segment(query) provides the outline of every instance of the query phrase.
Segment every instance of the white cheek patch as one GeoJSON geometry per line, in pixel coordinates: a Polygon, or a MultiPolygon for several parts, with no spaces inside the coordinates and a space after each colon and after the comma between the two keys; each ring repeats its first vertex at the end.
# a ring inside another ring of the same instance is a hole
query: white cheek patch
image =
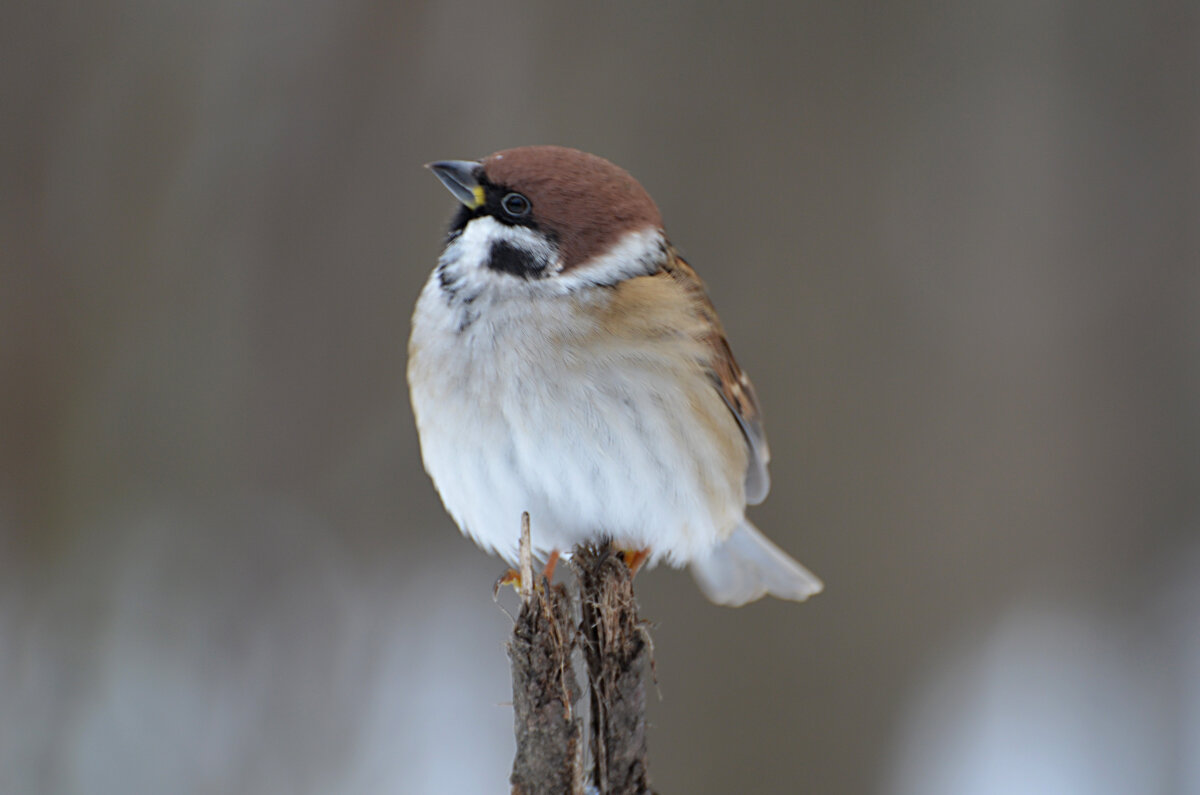
{"type": "Polygon", "coordinates": [[[503,225],[488,215],[471,220],[447,246],[439,260],[436,275],[450,301],[461,300],[470,303],[485,295],[495,298],[528,291],[530,283],[541,281],[556,271],[557,251],[543,236],[525,227],[503,225]],[[522,273],[503,267],[505,262],[527,264],[522,273]],[[497,267],[489,267],[494,254],[505,258],[496,262],[497,267]]]}
{"type": "Polygon", "coordinates": [[[488,215],[471,220],[444,250],[434,275],[447,302],[463,314],[458,326],[470,325],[489,306],[498,308],[510,299],[561,296],[590,288],[611,286],[627,279],[655,273],[667,255],[667,243],[661,230],[651,227],[626,233],[607,251],[578,266],[564,271],[557,249],[542,235],[525,227],[503,225],[488,215]],[[523,267],[519,273],[499,267],[501,262],[491,262],[494,255],[505,250],[524,265],[533,263],[533,267],[523,267]]]}
{"type": "Polygon", "coordinates": [[[440,259],[439,264],[452,263],[460,267],[473,269],[486,268],[493,244],[500,243],[528,253],[531,258],[548,264],[555,256],[555,251],[543,236],[525,227],[503,225],[490,216],[481,216],[470,221],[448,246],[440,259]]]}

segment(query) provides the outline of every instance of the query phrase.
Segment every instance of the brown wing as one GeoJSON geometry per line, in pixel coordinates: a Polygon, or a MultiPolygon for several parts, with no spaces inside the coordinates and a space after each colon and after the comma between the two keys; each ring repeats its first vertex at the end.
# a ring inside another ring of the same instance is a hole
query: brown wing
{"type": "Polygon", "coordinates": [[[706,341],[711,349],[710,372],[716,387],[739,424],[746,439],[750,454],[745,481],[746,499],[749,504],[759,504],[769,492],[770,482],[767,466],[770,456],[763,426],[760,407],[752,383],[736,362],[720,321],[703,283],[689,264],[672,249],[663,269],[686,287],[694,297],[707,324],[712,330],[706,341]]]}

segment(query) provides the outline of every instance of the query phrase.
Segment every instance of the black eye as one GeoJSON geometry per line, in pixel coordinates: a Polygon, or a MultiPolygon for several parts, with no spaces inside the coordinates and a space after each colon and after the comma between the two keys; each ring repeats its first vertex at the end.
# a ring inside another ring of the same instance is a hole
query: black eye
{"type": "Polygon", "coordinates": [[[501,202],[501,206],[508,215],[515,218],[523,217],[530,212],[531,205],[528,199],[521,194],[513,192],[505,195],[501,202]]]}

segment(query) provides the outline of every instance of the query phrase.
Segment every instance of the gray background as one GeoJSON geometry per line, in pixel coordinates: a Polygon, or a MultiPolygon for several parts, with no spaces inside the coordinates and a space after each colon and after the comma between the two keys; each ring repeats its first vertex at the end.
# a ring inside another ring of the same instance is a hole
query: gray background
{"type": "Polygon", "coordinates": [[[759,389],[773,451],[774,493],[752,518],[827,581],[827,592],[805,605],[765,602],[735,611],[708,605],[685,574],[659,570],[638,577],[644,615],[653,621],[661,699],[651,704],[651,778],[663,793],[1200,793],[1200,13],[1194,3],[789,4],[659,3],[564,4],[112,0],[6,4],[0,27],[0,793],[267,793],[504,792],[512,748],[504,640],[510,621],[490,600],[500,565],[459,537],[422,470],[403,377],[409,312],[437,253],[454,202],[420,164],[531,143],[562,143],[598,153],[631,170],[659,202],[671,236],[707,280],[741,362],[759,389]]]}

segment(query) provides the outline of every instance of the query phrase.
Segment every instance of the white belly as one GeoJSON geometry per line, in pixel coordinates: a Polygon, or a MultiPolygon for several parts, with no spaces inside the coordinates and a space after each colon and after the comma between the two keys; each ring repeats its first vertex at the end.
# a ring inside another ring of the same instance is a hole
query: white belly
{"type": "Polygon", "coordinates": [[[534,549],[568,551],[578,543],[610,537],[626,548],[651,548],[652,557],[680,565],[706,552],[731,533],[744,514],[745,445],[736,421],[698,363],[643,344],[625,349],[595,335],[579,334],[562,304],[536,313],[489,308],[464,332],[445,310],[443,297],[430,284],[417,305],[410,348],[409,379],[424,463],[448,510],[463,531],[483,547],[515,562],[521,511],[530,511],[534,549]]]}

